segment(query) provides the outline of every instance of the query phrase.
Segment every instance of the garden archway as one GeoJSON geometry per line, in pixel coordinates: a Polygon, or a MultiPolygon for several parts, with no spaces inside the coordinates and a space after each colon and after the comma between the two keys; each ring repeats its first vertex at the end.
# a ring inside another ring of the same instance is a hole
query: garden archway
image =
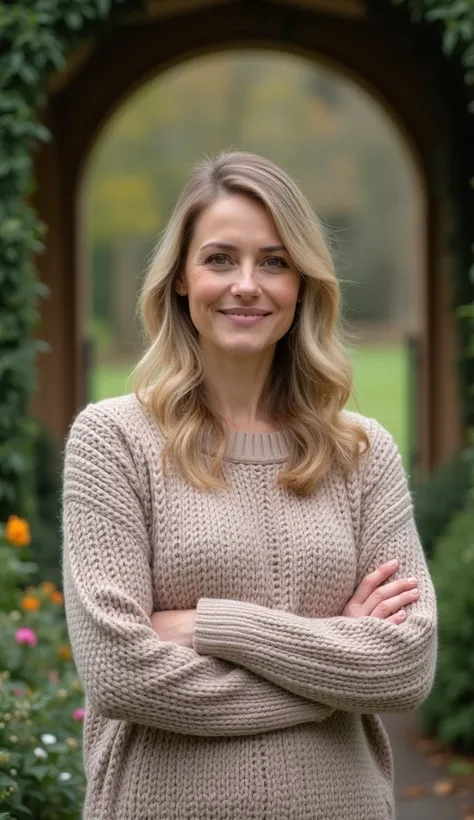
{"type": "Polygon", "coordinates": [[[426,273],[422,298],[423,309],[417,394],[418,464],[423,472],[432,469],[453,452],[463,438],[455,364],[457,356],[450,255],[448,240],[451,223],[451,203],[439,157],[450,147],[453,98],[448,92],[439,56],[421,45],[414,28],[382,2],[374,12],[370,4],[348,1],[324,3],[319,0],[277,2],[211,2],[207,0],[178,3],[150,1],[148,13],[124,18],[104,41],[87,43],[71,56],[67,70],[52,77],[44,119],[54,138],[37,156],[38,202],[39,215],[48,226],[47,252],[38,260],[41,279],[51,288],[51,296],[42,303],[41,337],[51,344],[51,352],[39,359],[39,389],[35,402],[36,413],[61,440],[84,397],[84,327],[80,249],[79,187],[85,159],[105,120],[145,80],[184,59],[218,49],[256,47],[290,52],[337,67],[365,86],[383,104],[398,125],[412,151],[424,189],[425,223],[421,252],[426,273]],[[182,7],[173,14],[162,13],[164,7],[182,7]]]}

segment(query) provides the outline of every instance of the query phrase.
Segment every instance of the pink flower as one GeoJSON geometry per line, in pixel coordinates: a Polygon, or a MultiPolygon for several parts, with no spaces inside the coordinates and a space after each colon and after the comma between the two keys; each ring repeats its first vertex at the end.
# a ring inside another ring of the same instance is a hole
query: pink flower
{"type": "Polygon", "coordinates": [[[23,628],[18,629],[15,635],[15,639],[18,643],[22,644],[26,644],[30,646],[34,646],[37,644],[38,640],[36,633],[31,629],[26,627],[21,627],[23,628]]]}
{"type": "Polygon", "coordinates": [[[82,721],[84,717],[85,713],[85,709],[81,707],[76,709],[75,709],[73,713],[73,719],[77,721],[82,721]]]}
{"type": "Polygon", "coordinates": [[[16,696],[20,697],[24,697],[25,694],[23,690],[19,688],[15,688],[14,690],[13,688],[13,694],[16,696]]]}
{"type": "Polygon", "coordinates": [[[59,682],[59,678],[58,673],[54,670],[53,670],[48,673],[48,679],[53,683],[57,683],[59,682]]]}

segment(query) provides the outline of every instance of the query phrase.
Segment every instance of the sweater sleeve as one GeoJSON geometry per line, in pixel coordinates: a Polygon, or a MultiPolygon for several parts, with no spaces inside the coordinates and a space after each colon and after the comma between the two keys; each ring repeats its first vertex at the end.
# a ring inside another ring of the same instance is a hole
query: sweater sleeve
{"type": "Polygon", "coordinates": [[[362,476],[359,480],[360,506],[357,586],[365,575],[390,558],[399,558],[399,570],[395,577],[417,577],[420,591],[420,599],[407,607],[407,618],[402,624],[396,625],[374,617],[351,617],[308,618],[246,602],[203,598],[198,602],[193,645],[198,653],[232,661],[299,695],[345,711],[364,713],[405,711],[417,707],[427,696],[433,683],[436,661],[436,608],[434,591],[414,521],[411,499],[399,452],[392,438],[380,425],[372,421],[371,449],[362,459],[362,476]]]}
{"type": "Polygon", "coordinates": [[[154,610],[152,594],[151,549],[147,519],[151,512],[145,485],[143,461],[130,446],[114,418],[97,405],[89,404],[76,418],[70,430],[65,449],[63,491],[63,580],[67,622],[74,659],[90,706],[103,717],[144,724],[177,733],[206,736],[232,736],[260,733],[326,719],[334,710],[327,706],[308,701],[230,662],[198,655],[193,649],[161,641],[151,626],[150,616],[154,610]]]}

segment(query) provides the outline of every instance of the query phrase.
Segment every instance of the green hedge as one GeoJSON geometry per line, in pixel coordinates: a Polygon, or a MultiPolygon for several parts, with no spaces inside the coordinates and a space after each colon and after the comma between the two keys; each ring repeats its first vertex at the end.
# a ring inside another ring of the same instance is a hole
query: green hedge
{"type": "Polygon", "coordinates": [[[62,468],[61,455],[55,439],[43,426],[39,424],[34,446],[33,490],[37,502],[35,519],[31,521],[32,539],[32,547],[38,567],[37,573],[32,577],[35,584],[46,579],[62,586],[61,563],[61,527],[60,523],[61,505],[61,484],[62,468]]]}
{"type": "Polygon", "coordinates": [[[452,522],[445,536],[438,541],[431,564],[431,570],[437,593],[439,620],[439,652],[436,682],[432,693],[420,710],[421,723],[424,729],[460,751],[474,753],[474,659],[473,642],[474,620],[474,504],[471,499],[468,505],[452,522]]]}
{"type": "Polygon", "coordinates": [[[414,504],[416,521],[425,553],[429,559],[432,554],[436,543],[443,534],[457,512],[463,508],[471,485],[472,469],[470,452],[464,451],[456,454],[450,459],[421,485],[413,490],[414,504]]]}

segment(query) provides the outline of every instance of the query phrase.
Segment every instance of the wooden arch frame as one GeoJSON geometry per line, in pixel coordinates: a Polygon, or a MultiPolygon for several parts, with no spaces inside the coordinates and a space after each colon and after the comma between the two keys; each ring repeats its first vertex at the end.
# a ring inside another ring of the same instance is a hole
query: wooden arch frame
{"type": "Polygon", "coordinates": [[[146,80],[188,57],[228,48],[255,47],[286,51],[336,66],[372,92],[395,120],[410,147],[423,183],[425,207],[424,263],[426,274],[420,350],[420,377],[417,384],[418,465],[422,473],[431,470],[452,453],[465,435],[460,425],[459,393],[455,370],[457,348],[450,269],[452,262],[447,248],[452,206],[439,167],[439,157],[449,144],[450,99],[438,59],[420,47],[414,28],[403,24],[395,14],[333,15],[311,8],[311,0],[300,6],[293,1],[261,3],[240,1],[203,7],[167,17],[138,17],[124,20],[105,41],[85,44],[71,59],[67,70],[52,80],[44,119],[54,138],[37,156],[37,202],[39,216],[48,225],[47,250],[38,261],[41,279],[51,288],[51,296],[43,302],[40,334],[52,347],[38,362],[39,389],[33,406],[36,413],[61,440],[78,408],[84,403],[83,326],[79,248],[80,219],[78,191],[84,164],[92,145],[107,118],[146,80]]]}

